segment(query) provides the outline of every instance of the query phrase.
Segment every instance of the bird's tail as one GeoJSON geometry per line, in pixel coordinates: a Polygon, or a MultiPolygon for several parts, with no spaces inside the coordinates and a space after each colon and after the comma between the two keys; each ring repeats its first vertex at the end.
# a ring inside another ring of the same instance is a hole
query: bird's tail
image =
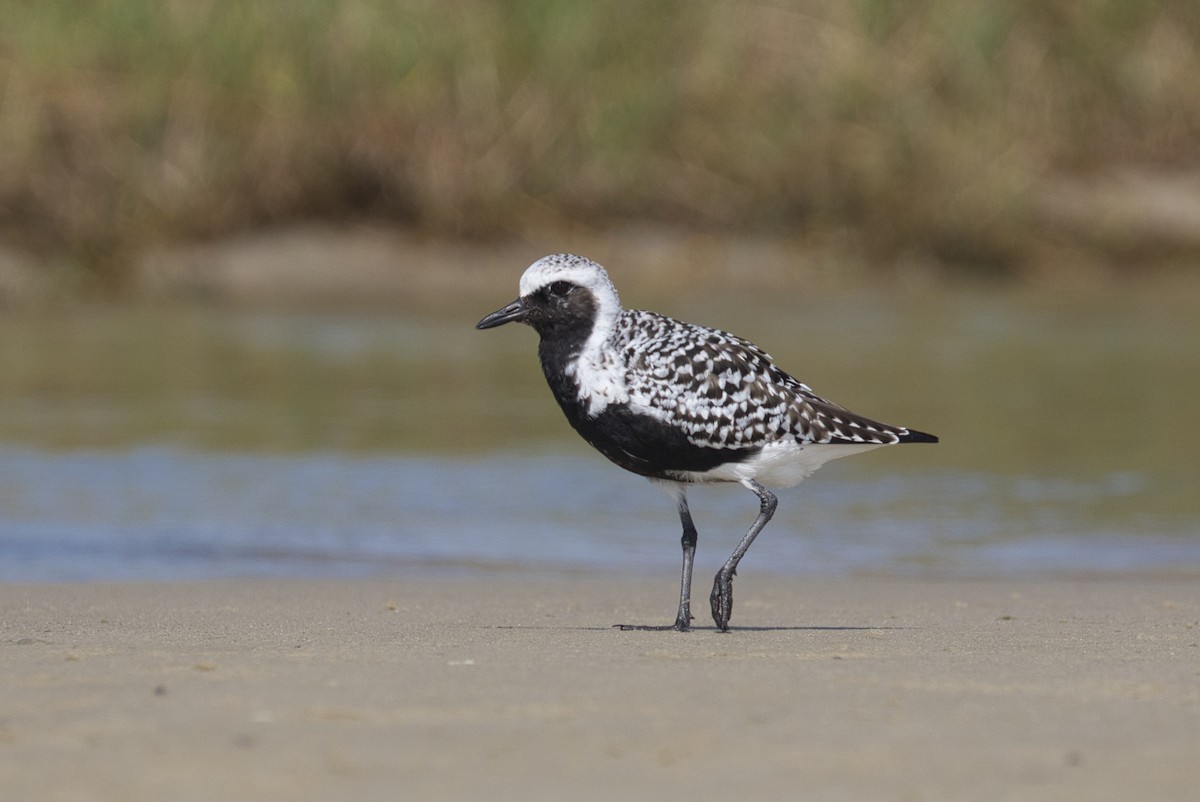
{"type": "Polygon", "coordinates": [[[939,439],[937,436],[915,430],[907,429],[904,433],[900,435],[898,443],[938,443],[939,439]]]}

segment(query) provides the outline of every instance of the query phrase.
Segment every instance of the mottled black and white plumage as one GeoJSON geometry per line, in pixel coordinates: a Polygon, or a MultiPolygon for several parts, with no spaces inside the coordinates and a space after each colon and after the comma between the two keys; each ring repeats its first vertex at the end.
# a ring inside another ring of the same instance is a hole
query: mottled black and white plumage
{"type": "Polygon", "coordinates": [[[739,560],[775,510],[776,498],[765,485],[791,487],[830,460],[896,443],[938,441],[933,435],[870,420],[824,399],[781,369],[758,346],[726,332],[682,322],[652,312],[624,309],[604,268],[583,257],[560,253],[538,260],[522,274],[519,299],[482,319],[476,326],[481,330],[514,321],[526,322],[540,334],[539,357],[550,388],[572,426],[594,447],[619,466],[663,484],[675,496],[682,523],[684,560],[679,612],[673,629],[690,628],[690,582],[696,535],[685,497],[689,483],[739,482],[760,496],[760,515],[716,577],[710,601],[717,628],[726,630],[732,607],[732,578],[739,560]]]}

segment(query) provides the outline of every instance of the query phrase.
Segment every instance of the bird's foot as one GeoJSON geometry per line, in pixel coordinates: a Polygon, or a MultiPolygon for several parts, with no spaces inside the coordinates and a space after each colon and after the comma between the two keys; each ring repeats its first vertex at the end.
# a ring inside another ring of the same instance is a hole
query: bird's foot
{"type": "Polygon", "coordinates": [[[692,619],[690,612],[686,607],[680,609],[678,616],[674,624],[670,625],[646,625],[618,624],[612,626],[622,631],[672,631],[687,632],[691,630],[690,624],[692,619]]]}
{"type": "Polygon", "coordinates": [[[727,572],[723,569],[716,574],[710,599],[712,615],[718,629],[722,631],[728,631],[728,624],[732,610],[732,580],[733,572],[727,572]]]}
{"type": "Polygon", "coordinates": [[[693,618],[690,612],[689,606],[685,605],[679,609],[676,621],[673,628],[677,631],[684,632],[690,631],[693,618]]]}

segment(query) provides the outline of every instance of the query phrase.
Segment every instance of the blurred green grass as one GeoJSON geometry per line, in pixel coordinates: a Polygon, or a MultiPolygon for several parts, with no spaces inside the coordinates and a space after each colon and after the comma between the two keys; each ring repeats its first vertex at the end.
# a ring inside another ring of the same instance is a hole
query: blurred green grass
{"type": "Polygon", "coordinates": [[[296,219],[379,219],[440,237],[495,237],[576,224],[594,229],[635,220],[741,232],[785,232],[818,240],[848,236],[873,257],[926,259],[990,273],[1012,273],[1063,240],[1037,213],[1037,186],[1049,176],[1086,176],[1119,164],[1193,167],[1200,130],[1200,5],[1191,0],[1113,0],[991,3],[950,0],[819,2],[468,2],[148,0],[0,0],[0,240],[119,284],[135,254],[155,244],[210,237],[296,219]]]}

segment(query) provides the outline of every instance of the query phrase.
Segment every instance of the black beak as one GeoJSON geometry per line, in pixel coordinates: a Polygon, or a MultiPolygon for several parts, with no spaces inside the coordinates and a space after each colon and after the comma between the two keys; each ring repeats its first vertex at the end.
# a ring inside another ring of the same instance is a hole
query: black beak
{"type": "Polygon", "coordinates": [[[504,307],[487,315],[476,324],[475,328],[479,330],[496,327],[510,322],[523,320],[527,312],[521,300],[517,299],[504,307]]]}

